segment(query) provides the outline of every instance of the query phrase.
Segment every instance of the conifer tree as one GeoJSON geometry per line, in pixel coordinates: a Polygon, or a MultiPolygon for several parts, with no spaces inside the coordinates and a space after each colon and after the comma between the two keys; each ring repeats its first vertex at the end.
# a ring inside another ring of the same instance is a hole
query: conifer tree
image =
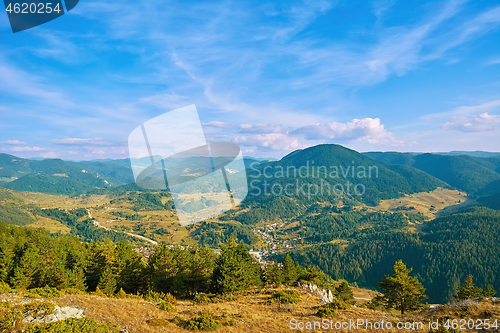
{"type": "Polygon", "coordinates": [[[294,284],[297,280],[298,276],[297,275],[297,270],[293,261],[293,260],[289,254],[287,254],[284,259],[282,263],[282,270],[283,280],[285,284],[290,285],[294,284]]]}
{"type": "Polygon", "coordinates": [[[383,280],[377,283],[378,287],[384,290],[384,296],[379,296],[375,299],[382,301],[388,307],[392,307],[398,310],[403,314],[407,311],[413,311],[422,307],[420,301],[429,297],[424,295],[425,289],[416,277],[409,276],[409,273],[411,273],[412,269],[407,269],[406,265],[400,260],[393,265],[393,267],[395,274],[388,276],[383,280]]]}
{"type": "Polygon", "coordinates": [[[84,270],[80,267],[75,267],[70,271],[68,272],[67,283],[67,287],[74,288],[82,291],[86,291],[87,287],[85,283],[85,275],[84,270]]]}
{"type": "Polygon", "coordinates": [[[221,253],[215,260],[215,266],[212,277],[211,288],[213,292],[223,294],[232,293],[243,290],[257,283],[259,275],[256,270],[261,268],[257,265],[254,265],[253,259],[246,248],[241,244],[237,244],[233,235],[232,234],[227,245],[222,246],[221,253]]]}
{"type": "Polygon", "coordinates": [[[28,247],[25,251],[18,264],[14,269],[14,273],[12,279],[12,285],[17,289],[26,289],[30,287],[34,282],[35,278],[39,268],[40,262],[39,258],[34,249],[28,247]]]}
{"type": "Polygon", "coordinates": [[[496,292],[491,284],[488,284],[486,288],[483,293],[484,297],[493,297],[495,296],[497,292],[496,292]]]}
{"type": "Polygon", "coordinates": [[[108,266],[106,266],[101,277],[99,281],[98,287],[104,294],[108,296],[112,296],[115,292],[116,288],[116,278],[112,271],[112,269],[108,266]]]}
{"type": "Polygon", "coordinates": [[[482,292],[482,289],[475,286],[473,281],[473,277],[472,275],[468,275],[461,286],[459,286],[456,290],[456,295],[453,296],[459,301],[461,301],[467,299],[471,299],[480,297],[482,292]]]}
{"type": "Polygon", "coordinates": [[[271,265],[267,265],[266,270],[266,279],[269,284],[273,284],[276,288],[282,285],[284,281],[284,278],[282,269],[279,265],[277,261],[276,261],[271,265]]]}
{"type": "Polygon", "coordinates": [[[333,293],[337,298],[338,299],[350,304],[354,304],[355,302],[352,290],[346,281],[343,281],[340,285],[336,287],[334,293],[333,293]]]}

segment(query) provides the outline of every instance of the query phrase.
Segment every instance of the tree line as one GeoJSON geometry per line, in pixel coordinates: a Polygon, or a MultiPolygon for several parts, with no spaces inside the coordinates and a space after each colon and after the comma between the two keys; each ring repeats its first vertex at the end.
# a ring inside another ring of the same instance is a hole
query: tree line
{"type": "Polygon", "coordinates": [[[198,292],[222,294],[236,293],[254,286],[261,287],[267,284],[293,284],[298,281],[309,281],[321,285],[330,279],[326,275],[314,266],[302,267],[287,257],[283,265],[266,268],[256,262],[243,244],[237,244],[233,236],[221,248],[221,254],[217,255],[212,248],[200,246],[181,248],[162,245],[152,248],[150,255],[146,259],[137,253],[129,242],[121,241],[114,243],[108,239],[102,242],[96,241],[85,243],[74,237],[66,235],[52,236],[42,229],[18,227],[0,223],[0,281],[15,289],[24,290],[47,286],[59,289],[73,288],[88,292],[99,290],[108,295],[112,295],[121,290],[130,294],[154,292],[170,293],[179,297],[193,298],[198,292]]]}

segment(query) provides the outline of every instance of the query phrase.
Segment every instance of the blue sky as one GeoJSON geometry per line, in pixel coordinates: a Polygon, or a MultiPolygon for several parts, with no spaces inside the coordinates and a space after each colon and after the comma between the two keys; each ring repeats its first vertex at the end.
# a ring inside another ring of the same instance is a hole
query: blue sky
{"type": "Polygon", "coordinates": [[[291,151],[320,143],[337,143],[359,151],[408,151],[425,152],[459,150],[500,151],[500,3],[496,1],[295,1],[270,2],[248,1],[121,1],[109,2],[82,0],[71,12],[49,23],[15,34],[11,32],[6,13],[0,14],[0,152],[26,157],[47,157],[69,159],[128,158],[127,139],[131,131],[142,123],[165,112],[195,103],[208,141],[238,142],[246,156],[280,157],[291,151]]]}

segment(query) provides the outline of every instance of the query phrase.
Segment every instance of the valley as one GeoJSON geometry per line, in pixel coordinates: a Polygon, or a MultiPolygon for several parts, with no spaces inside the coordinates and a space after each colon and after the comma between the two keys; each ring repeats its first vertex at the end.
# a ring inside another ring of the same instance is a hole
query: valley
{"type": "MultiPolygon", "coordinates": [[[[90,172],[71,173],[84,165],[72,163],[69,167],[64,161],[48,162],[50,175],[44,176],[44,171],[16,173],[16,166],[4,162],[0,176],[24,178],[32,191],[19,191],[13,180],[3,184],[8,188],[0,188],[0,221],[39,231],[45,230],[52,238],[71,236],[72,247],[83,246],[87,259],[80,258],[84,272],[85,292],[95,293],[98,282],[106,278],[106,265],[92,268],[96,249],[102,246],[107,262],[114,262],[112,280],[117,279],[132,292],[144,291],[146,287],[132,284],[118,273],[133,256],[137,271],[125,274],[149,274],[146,263],[155,258],[156,251],[166,251],[172,263],[181,264],[188,252],[199,251],[213,259],[232,241],[242,246],[264,268],[261,278],[266,287],[275,276],[269,276],[287,256],[307,270],[302,279],[323,279],[330,285],[346,280],[351,284],[360,301],[370,301],[380,291],[377,284],[397,260],[403,260],[426,288],[430,304],[452,302],[454,291],[468,274],[473,275],[478,285],[500,289],[498,274],[500,270],[500,215],[497,190],[499,157],[475,158],[447,156],[445,161],[435,167],[440,169],[449,162],[447,172],[435,171],[419,157],[404,155],[402,164],[400,155],[376,153],[377,160],[337,145],[322,145],[295,152],[278,161],[252,160],[247,173],[254,186],[284,186],[293,183],[303,187],[344,184],[355,181],[366,189],[363,196],[318,193],[313,196],[297,191],[287,195],[250,195],[237,207],[215,217],[196,224],[181,227],[169,191],[144,190],[132,183],[118,185],[120,180],[109,178],[106,183],[94,180],[111,177],[113,165],[124,165],[110,160],[105,167],[94,161],[83,166],[90,172]],[[264,174],[265,168],[298,170],[314,160],[317,165],[359,166],[377,168],[377,177],[328,177],[315,175],[282,177],[278,174],[264,174]],[[73,186],[72,177],[79,182],[80,173],[96,178],[85,187],[73,186]],[[472,163],[488,169],[487,177],[479,173],[466,174],[472,163]],[[476,178],[484,187],[470,187],[476,178]],[[125,255],[123,262],[108,251],[117,251],[117,257],[125,255]],[[103,175],[91,170],[105,170],[107,174],[103,175]],[[52,185],[46,189],[45,181],[50,181],[52,185]]],[[[8,263],[0,278],[14,286],[20,285],[15,260],[8,263]]],[[[293,312],[306,317],[313,316],[318,306],[306,300],[304,314],[297,309],[293,312]]],[[[184,195],[184,202],[202,200],[201,195],[195,191],[184,195]]],[[[173,292],[180,297],[179,308],[194,295],[181,295],[174,286],[173,292]]],[[[366,310],[368,316],[386,316],[392,312],[374,313],[374,309],[366,310]]],[[[82,296],[85,302],[101,307],[91,296],[82,296]]],[[[105,319],[92,310],[87,313],[101,323],[105,319]]],[[[108,317],[116,322],[126,320],[111,312],[108,317]]],[[[209,310],[219,316],[225,312],[209,305],[209,310]]],[[[353,309],[346,312],[359,317],[364,310],[353,309]]],[[[425,160],[441,161],[441,157],[425,156],[425,160]]],[[[152,329],[144,322],[139,326],[146,332],[152,329]]],[[[0,249],[11,241],[0,239],[0,249]]],[[[42,275],[31,282],[31,288],[36,286],[42,275]]],[[[195,317],[196,313],[181,311],[189,317],[195,317]]],[[[182,285],[181,276],[171,277],[182,285]]],[[[248,323],[256,324],[249,314],[248,323]]],[[[252,313],[260,313],[257,304],[252,313]]],[[[178,326],[165,325],[174,331],[178,326]]],[[[40,164],[25,163],[32,168],[40,164]]],[[[19,159],[6,158],[17,164],[19,159]]],[[[267,324],[272,317],[263,317],[267,324]]],[[[119,292],[116,285],[111,294],[119,292]]]]}

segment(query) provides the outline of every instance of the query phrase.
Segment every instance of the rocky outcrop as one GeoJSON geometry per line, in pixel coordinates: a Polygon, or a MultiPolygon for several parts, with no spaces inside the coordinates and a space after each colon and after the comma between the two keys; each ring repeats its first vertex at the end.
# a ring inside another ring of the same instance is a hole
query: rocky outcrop
{"type": "Polygon", "coordinates": [[[330,303],[334,300],[334,296],[331,290],[318,288],[317,285],[309,283],[298,283],[298,286],[305,290],[309,290],[310,292],[315,294],[319,296],[322,303],[325,304],[330,303]]]}
{"type": "Polygon", "coordinates": [[[70,318],[84,318],[83,310],[77,308],[67,307],[63,307],[55,306],[51,314],[46,314],[45,311],[38,311],[36,314],[27,316],[23,319],[23,323],[27,324],[44,323],[49,323],[67,319],[70,318]]]}

